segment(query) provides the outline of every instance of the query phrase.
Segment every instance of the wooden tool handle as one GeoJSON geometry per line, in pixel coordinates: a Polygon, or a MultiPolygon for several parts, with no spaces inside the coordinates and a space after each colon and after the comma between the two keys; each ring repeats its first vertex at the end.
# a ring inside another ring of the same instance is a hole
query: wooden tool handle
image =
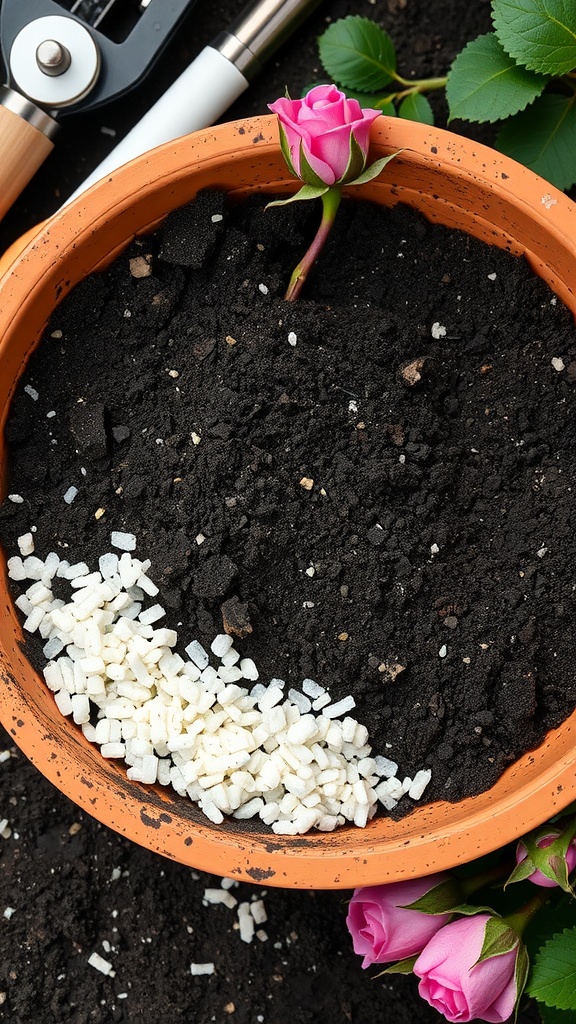
{"type": "Polygon", "coordinates": [[[53,142],[42,132],[16,113],[4,106],[0,106],[0,219],[5,214],[52,150],[53,142]]]}

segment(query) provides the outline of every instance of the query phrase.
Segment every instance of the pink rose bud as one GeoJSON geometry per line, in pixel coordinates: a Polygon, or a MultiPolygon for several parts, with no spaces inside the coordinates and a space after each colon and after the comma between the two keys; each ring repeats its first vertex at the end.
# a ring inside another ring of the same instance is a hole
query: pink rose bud
{"type": "Polygon", "coordinates": [[[516,967],[518,955],[524,955],[524,948],[512,931],[502,921],[502,930],[510,932],[512,949],[478,962],[483,946],[487,922],[491,920],[490,914],[477,914],[450,922],[433,936],[414,964],[413,971],[420,979],[418,993],[450,1022],[467,1022],[478,1019],[497,1024],[508,1020],[513,1013],[518,995],[518,984],[516,980],[516,967]]]}
{"type": "MultiPolygon", "coordinates": [[[[527,878],[531,882],[542,887],[557,887],[559,883],[553,879],[546,876],[543,872],[536,868],[527,878]]],[[[565,856],[568,876],[573,871],[576,866],[576,847],[573,841],[568,847],[565,856]]],[[[558,831],[555,832],[551,832],[537,840],[536,844],[539,849],[546,849],[562,834],[558,831]]],[[[522,841],[517,844],[516,855],[516,860],[517,864],[522,863],[528,855],[526,847],[522,841]]]]}
{"type": "Polygon", "coordinates": [[[373,964],[386,963],[412,956],[421,952],[435,933],[450,920],[451,914],[429,915],[417,910],[406,909],[407,905],[413,903],[447,878],[443,873],[424,878],[356,889],[349,904],[346,923],[352,937],[354,951],[364,957],[362,967],[366,968],[373,964]]]}
{"type": "Polygon", "coordinates": [[[314,186],[331,186],[353,181],[364,169],[367,157],[371,124],[382,112],[371,109],[362,109],[357,100],[349,99],[333,85],[320,85],[311,89],[303,99],[296,100],[281,98],[268,106],[280,120],[280,131],[284,154],[293,172],[305,183],[314,186]]]}

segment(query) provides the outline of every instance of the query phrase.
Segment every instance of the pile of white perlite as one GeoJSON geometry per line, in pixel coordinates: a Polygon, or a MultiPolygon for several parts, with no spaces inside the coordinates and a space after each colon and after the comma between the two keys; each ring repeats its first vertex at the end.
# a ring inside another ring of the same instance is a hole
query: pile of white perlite
{"type": "Polygon", "coordinates": [[[367,729],[348,714],[356,706],[352,695],[333,703],[327,689],[311,679],[304,679],[299,689],[287,687],[281,678],[262,683],[253,660],[240,654],[226,632],[215,636],[208,651],[195,639],[184,648],[187,660],[176,652],[177,631],[156,625],[165,615],[164,607],[153,601],[159,590],[147,574],[151,561],[135,558],[136,536],[113,530],[110,551],[102,555],[94,572],[83,561],[72,565],[52,550],[43,560],[36,556],[33,532],[18,537],[19,554],[8,559],[9,578],[31,583],[15,602],[25,617],[23,629],[44,639],[45,679],[62,714],[71,716],[89,741],[99,745],[102,756],[125,760],[129,779],[146,784],[170,785],[181,795],[194,800],[210,820],[219,825],[227,814],[239,820],[257,817],[277,834],[298,835],[315,828],[327,832],[348,821],[363,828],[380,806],[390,811],[404,795],[419,801],[431,777],[430,770],[419,770],[413,778],[397,779],[397,764],[385,756],[371,754],[367,729]],[[68,582],[72,593],[68,602],[53,595],[54,578],[68,582]]]}

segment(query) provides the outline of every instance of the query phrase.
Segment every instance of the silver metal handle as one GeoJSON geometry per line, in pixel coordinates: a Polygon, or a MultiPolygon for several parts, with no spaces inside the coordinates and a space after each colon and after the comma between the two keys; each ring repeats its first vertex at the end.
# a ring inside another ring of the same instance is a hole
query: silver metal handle
{"type": "Polygon", "coordinates": [[[262,66],[280,46],[319,4],[321,0],[260,0],[256,4],[252,4],[244,9],[226,31],[216,38],[212,45],[238,68],[249,81],[260,71],[262,66]]]}

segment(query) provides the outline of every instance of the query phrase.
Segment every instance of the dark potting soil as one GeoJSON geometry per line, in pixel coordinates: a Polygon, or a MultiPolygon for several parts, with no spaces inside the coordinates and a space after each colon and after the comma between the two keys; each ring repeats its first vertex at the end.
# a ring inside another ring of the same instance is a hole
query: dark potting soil
{"type": "MultiPolygon", "coordinates": [[[[11,1024],[226,1024],[441,1024],[446,1020],[417,995],[417,979],[395,975],[376,979],[378,967],[363,972],[345,925],[349,892],[268,889],[242,882],[231,891],[239,902],[262,898],[268,919],[262,926],[268,940],[243,943],[237,930],[237,909],[205,904],[205,889],[220,887],[221,879],[163,859],[105,828],[57,792],[23,756],[0,727],[0,751],[11,747],[12,757],[0,766],[7,800],[3,808],[14,829],[9,839],[0,839],[0,932],[3,949],[0,964],[0,1021],[11,1024]],[[95,950],[111,964],[116,976],[105,976],[86,962],[95,950]],[[191,976],[190,963],[214,963],[213,975],[191,976]],[[3,917],[5,907],[14,909],[11,917],[3,917]]],[[[539,1013],[523,998],[519,1021],[523,1024],[539,1023],[539,1013]]]]}
{"type": "MultiPolygon", "coordinates": [[[[338,699],[352,693],[375,750],[397,759],[402,774],[433,768],[426,799],[458,799],[489,787],[510,761],[532,748],[576,706],[576,683],[572,670],[575,558],[573,389],[576,383],[576,336],[571,316],[521,259],[425,221],[402,205],[391,211],[345,201],[326,250],[297,303],[282,300],[288,278],[317,225],[318,203],[266,209],[262,197],[230,207],[219,193],[204,193],[193,205],[175,213],[157,235],[139,240],[109,270],[84,282],[58,308],[19,388],[7,427],[11,464],[8,491],[22,493],[24,503],[2,505],[0,535],[8,552],[17,552],[16,537],[35,525],[38,554],[55,549],[93,566],[108,548],[111,529],[136,533],[139,555],[150,558],[168,620],[186,644],[195,637],[206,646],[224,628],[243,633],[236,646],[257,662],[262,680],[281,675],[293,686],[312,676],[338,699]],[[62,499],[70,485],[79,489],[71,505],[62,499]]],[[[42,662],[31,643],[32,661],[42,662]]]]}

